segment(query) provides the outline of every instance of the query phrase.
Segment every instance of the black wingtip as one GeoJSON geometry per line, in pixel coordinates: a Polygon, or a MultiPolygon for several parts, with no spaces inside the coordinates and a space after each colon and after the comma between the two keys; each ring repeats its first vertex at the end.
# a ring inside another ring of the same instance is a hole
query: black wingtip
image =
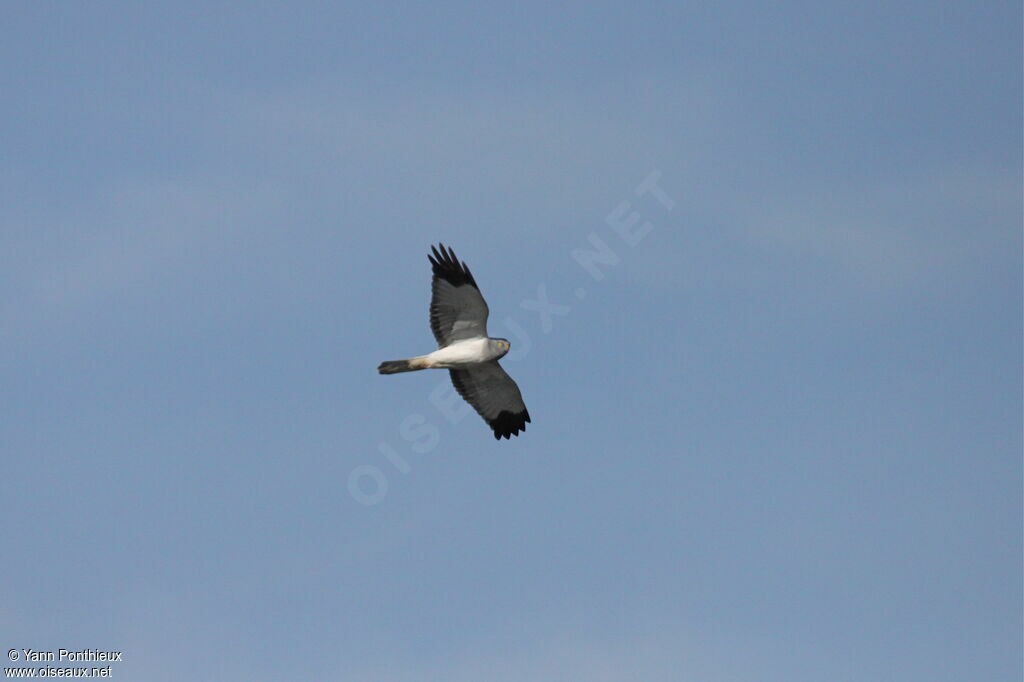
{"type": "Polygon", "coordinates": [[[469,284],[478,288],[474,277],[465,263],[459,261],[453,249],[439,242],[436,247],[431,245],[432,255],[428,254],[428,259],[432,266],[433,274],[455,286],[469,284]]]}
{"type": "Polygon", "coordinates": [[[505,411],[500,412],[497,417],[490,421],[489,424],[492,428],[496,439],[504,438],[509,439],[514,435],[518,436],[520,432],[525,432],[526,428],[526,423],[531,421],[527,410],[523,410],[522,412],[516,413],[505,411]]]}

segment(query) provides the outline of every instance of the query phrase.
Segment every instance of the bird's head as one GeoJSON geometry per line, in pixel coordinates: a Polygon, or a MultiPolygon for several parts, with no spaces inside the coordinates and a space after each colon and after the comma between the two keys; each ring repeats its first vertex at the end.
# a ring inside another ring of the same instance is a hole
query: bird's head
{"type": "Polygon", "coordinates": [[[508,340],[501,338],[493,339],[494,345],[501,354],[503,356],[508,353],[511,344],[508,340]]]}

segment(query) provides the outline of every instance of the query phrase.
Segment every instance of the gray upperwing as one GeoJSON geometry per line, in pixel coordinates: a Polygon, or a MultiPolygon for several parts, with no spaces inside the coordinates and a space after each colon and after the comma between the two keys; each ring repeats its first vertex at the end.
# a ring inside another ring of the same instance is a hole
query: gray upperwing
{"type": "Polygon", "coordinates": [[[485,300],[480,293],[474,278],[466,265],[458,261],[452,249],[440,245],[440,251],[432,246],[433,255],[428,255],[433,270],[432,297],[430,308],[430,327],[440,348],[457,341],[487,337],[486,326],[489,310],[485,300]]]}
{"type": "Polygon", "coordinates": [[[496,361],[490,361],[467,369],[449,370],[453,384],[458,392],[492,428],[496,439],[507,438],[526,430],[526,424],[531,420],[518,386],[496,361]]]}

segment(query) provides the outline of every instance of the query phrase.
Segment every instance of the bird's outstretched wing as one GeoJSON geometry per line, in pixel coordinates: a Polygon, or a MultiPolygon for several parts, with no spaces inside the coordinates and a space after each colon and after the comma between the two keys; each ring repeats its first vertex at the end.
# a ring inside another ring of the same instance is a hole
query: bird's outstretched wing
{"type": "Polygon", "coordinates": [[[518,386],[495,360],[463,369],[449,369],[452,381],[458,393],[474,408],[493,430],[496,439],[509,438],[525,430],[530,418],[518,386]]]}
{"type": "Polygon", "coordinates": [[[433,255],[427,255],[433,267],[432,296],[430,307],[430,326],[440,348],[457,341],[487,337],[486,325],[489,309],[478,288],[473,276],[464,262],[460,263],[451,249],[439,244],[440,250],[432,246],[433,255]]]}

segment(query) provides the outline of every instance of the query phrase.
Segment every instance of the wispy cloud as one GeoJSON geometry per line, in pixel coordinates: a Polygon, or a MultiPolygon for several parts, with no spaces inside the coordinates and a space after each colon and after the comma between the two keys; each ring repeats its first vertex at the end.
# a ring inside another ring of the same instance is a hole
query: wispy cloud
{"type": "Polygon", "coordinates": [[[883,184],[874,183],[857,187],[825,188],[809,183],[806,190],[744,203],[735,214],[740,232],[747,244],[805,267],[833,269],[837,281],[871,290],[883,290],[930,282],[937,277],[956,277],[985,266],[986,259],[1019,250],[1020,177],[983,170],[953,169],[942,169],[914,178],[883,184]]]}
{"type": "Polygon", "coordinates": [[[11,224],[3,259],[9,283],[0,302],[0,314],[10,330],[36,321],[57,318],[91,306],[103,304],[107,298],[131,291],[140,292],[178,276],[198,259],[228,247],[249,231],[259,230],[276,199],[272,187],[226,182],[222,179],[194,177],[185,181],[155,180],[114,183],[101,194],[59,213],[40,209],[30,223],[11,224]]]}

